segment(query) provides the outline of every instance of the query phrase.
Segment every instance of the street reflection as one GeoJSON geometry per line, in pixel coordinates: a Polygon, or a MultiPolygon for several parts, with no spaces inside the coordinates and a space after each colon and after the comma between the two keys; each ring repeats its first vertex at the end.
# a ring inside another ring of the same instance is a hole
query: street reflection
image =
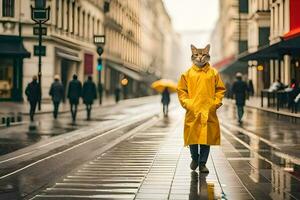
{"type": "MultiPolygon", "coordinates": [[[[292,200],[299,196],[300,175],[300,171],[297,147],[299,143],[297,135],[299,126],[298,124],[288,125],[288,119],[282,119],[272,118],[266,114],[254,109],[248,109],[245,115],[245,122],[242,127],[245,131],[240,132],[239,129],[230,128],[231,134],[231,137],[242,142],[231,142],[242,158],[237,162],[235,170],[240,170],[241,165],[245,166],[250,165],[249,170],[248,171],[246,166],[241,177],[249,184],[253,184],[253,186],[249,187],[250,192],[254,192],[258,190],[272,199],[285,200],[292,200]],[[249,154],[243,154],[244,149],[249,149],[249,154]],[[244,177],[245,173],[247,174],[250,179],[244,177]],[[249,135],[247,131],[255,133],[249,135]]],[[[220,113],[224,121],[232,120],[232,125],[237,126],[236,120],[236,116],[233,114],[235,109],[233,106],[224,106],[223,112],[220,113]]],[[[230,161],[234,163],[236,161],[230,161]]],[[[259,198],[259,195],[255,197],[259,198]]]]}
{"type": "Polygon", "coordinates": [[[204,199],[211,200],[216,200],[221,199],[219,195],[215,192],[215,183],[213,182],[207,182],[207,178],[208,174],[202,174],[198,175],[198,173],[194,171],[191,172],[190,192],[189,196],[189,200],[206,200],[204,199]]]}

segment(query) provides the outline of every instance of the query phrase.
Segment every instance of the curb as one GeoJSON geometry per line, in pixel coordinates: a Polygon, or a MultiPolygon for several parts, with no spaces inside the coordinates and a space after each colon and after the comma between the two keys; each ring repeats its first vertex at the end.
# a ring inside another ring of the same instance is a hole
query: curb
{"type": "MultiPolygon", "coordinates": [[[[300,118],[300,114],[291,113],[279,111],[271,109],[250,105],[246,103],[245,107],[246,107],[259,110],[275,114],[285,116],[287,117],[300,118]]],[[[231,100],[227,99],[226,98],[225,103],[228,103],[234,105],[236,104],[231,100]]]]}

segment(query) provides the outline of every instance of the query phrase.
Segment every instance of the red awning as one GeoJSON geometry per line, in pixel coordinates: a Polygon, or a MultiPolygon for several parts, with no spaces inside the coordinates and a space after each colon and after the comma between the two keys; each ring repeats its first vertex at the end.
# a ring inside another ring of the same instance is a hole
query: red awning
{"type": "Polygon", "coordinates": [[[300,36],[300,28],[296,28],[298,29],[294,29],[290,31],[284,35],[284,40],[286,40],[296,37],[300,36]]]}
{"type": "Polygon", "coordinates": [[[217,62],[218,63],[213,64],[213,67],[217,69],[221,69],[222,67],[226,66],[230,63],[235,59],[235,56],[233,55],[228,57],[227,57],[222,60],[217,62]]]}

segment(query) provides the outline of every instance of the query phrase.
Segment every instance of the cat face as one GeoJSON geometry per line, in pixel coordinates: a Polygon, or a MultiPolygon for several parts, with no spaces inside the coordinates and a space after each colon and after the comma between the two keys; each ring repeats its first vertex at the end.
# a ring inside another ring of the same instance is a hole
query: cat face
{"type": "Polygon", "coordinates": [[[192,61],[196,66],[201,67],[205,66],[209,61],[210,59],[209,51],[210,49],[210,45],[208,44],[205,48],[201,49],[197,49],[194,45],[191,45],[192,56],[191,57],[192,61]]]}

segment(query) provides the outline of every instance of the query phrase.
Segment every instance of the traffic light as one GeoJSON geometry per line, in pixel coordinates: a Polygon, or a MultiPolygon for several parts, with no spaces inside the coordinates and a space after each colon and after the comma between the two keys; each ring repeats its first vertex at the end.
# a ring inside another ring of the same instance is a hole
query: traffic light
{"type": "Polygon", "coordinates": [[[103,53],[104,51],[104,50],[100,45],[98,48],[97,46],[97,52],[100,57],[103,53]]]}
{"type": "Polygon", "coordinates": [[[103,67],[102,64],[102,59],[100,58],[98,58],[97,71],[101,71],[103,67]]]}

